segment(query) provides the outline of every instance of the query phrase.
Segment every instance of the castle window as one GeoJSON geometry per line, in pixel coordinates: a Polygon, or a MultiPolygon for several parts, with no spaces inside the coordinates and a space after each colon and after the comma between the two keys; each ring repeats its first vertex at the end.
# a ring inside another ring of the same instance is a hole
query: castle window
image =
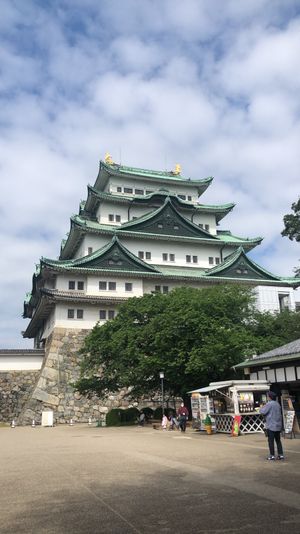
{"type": "Polygon", "coordinates": [[[167,286],[163,286],[163,294],[167,294],[169,291],[169,287],[167,286]]]}
{"type": "Polygon", "coordinates": [[[150,193],[153,193],[153,190],[146,190],[145,194],[146,192],[146,195],[152,194],[150,193]]]}
{"type": "Polygon", "coordinates": [[[115,217],[115,221],[117,222],[121,222],[121,216],[120,215],[116,215],[115,217]]]}
{"type": "Polygon", "coordinates": [[[108,216],[108,220],[111,222],[115,221],[114,220],[114,215],[113,214],[109,214],[108,216]]]}
{"type": "Polygon", "coordinates": [[[108,310],[108,319],[111,320],[115,318],[115,311],[113,310],[108,310]]]}
{"type": "Polygon", "coordinates": [[[209,264],[212,265],[214,264],[214,258],[212,257],[207,258],[209,259],[209,264]]]}
{"type": "Polygon", "coordinates": [[[68,285],[69,290],[75,290],[75,281],[70,281],[69,280],[68,285]]]}
{"type": "Polygon", "coordinates": [[[118,186],[117,187],[117,192],[120,193],[122,192],[122,187],[118,186]]]}
{"type": "Polygon", "coordinates": [[[208,231],[209,231],[210,227],[209,228],[209,224],[205,224],[205,230],[208,231]]]}
{"type": "Polygon", "coordinates": [[[84,282],[82,281],[78,281],[77,284],[77,289],[80,290],[84,290],[84,282]]]}
{"type": "Polygon", "coordinates": [[[183,200],[186,200],[186,195],[178,195],[179,198],[183,200]]]}
{"type": "Polygon", "coordinates": [[[175,260],[175,254],[169,253],[171,254],[165,253],[162,254],[162,259],[163,261],[167,261],[174,262],[175,260]]]}
{"type": "Polygon", "coordinates": [[[128,292],[132,291],[132,283],[125,283],[125,291],[128,292]]]}
{"type": "Polygon", "coordinates": [[[131,194],[133,193],[133,189],[132,188],[124,187],[124,193],[131,194]]]}
{"type": "Polygon", "coordinates": [[[186,255],[186,263],[190,263],[191,261],[191,255],[186,255]]]}
{"type": "Polygon", "coordinates": [[[116,290],[116,282],[109,282],[108,286],[109,290],[116,290]]]}
{"type": "Polygon", "coordinates": [[[93,253],[93,247],[88,247],[88,255],[89,255],[93,253]]]}
{"type": "Polygon", "coordinates": [[[83,319],[83,315],[84,313],[82,309],[77,309],[77,319],[83,319]]]}
{"type": "Polygon", "coordinates": [[[105,281],[99,281],[99,290],[107,290],[107,282],[105,281]]]}
{"type": "Polygon", "coordinates": [[[188,201],[192,201],[192,196],[189,196],[187,197],[188,201]]]}
{"type": "Polygon", "coordinates": [[[161,286],[160,285],[156,285],[155,288],[155,292],[161,292],[161,286]]]}
{"type": "Polygon", "coordinates": [[[174,225],[173,229],[174,227],[174,230],[178,230],[179,228],[179,226],[178,225],[174,225]]]}
{"type": "Polygon", "coordinates": [[[163,228],[163,225],[160,223],[158,223],[157,226],[160,230],[161,229],[163,228]]]}
{"type": "Polygon", "coordinates": [[[193,263],[198,263],[198,256],[193,256],[193,263]]]}
{"type": "Polygon", "coordinates": [[[67,315],[68,319],[74,319],[75,315],[75,310],[73,309],[68,309],[67,311],[67,315]]]}
{"type": "Polygon", "coordinates": [[[203,228],[203,224],[201,223],[199,223],[199,227],[202,228],[203,228]]]}
{"type": "Polygon", "coordinates": [[[219,257],[215,257],[215,263],[216,265],[220,264],[220,258],[219,257]]]}
{"type": "Polygon", "coordinates": [[[138,257],[141,259],[144,259],[144,252],[143,251],[139,251],[138,253],[138,257]]]}
{"type": "Polygon", "coordinates": [[[135,194],[138,195],[144,195],[144,190],[140,189],[135,189],[135,194]]]}
{"type": "Polygon", "coordinates": [[[99,310],[99,319],[102,320],[106,320],[106,310],[99,310]]]}
{"type": "Polygon", "coordinates": [[[146,254],[146,259],[151,260],[151,252],[147,251],[146,250],[145,256],[146,254]]]}

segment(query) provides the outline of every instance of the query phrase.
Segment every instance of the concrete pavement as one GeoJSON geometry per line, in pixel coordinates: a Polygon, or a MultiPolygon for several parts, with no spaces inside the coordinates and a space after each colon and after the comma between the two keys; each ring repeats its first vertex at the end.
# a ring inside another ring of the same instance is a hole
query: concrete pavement
{"type": "Polygon", "coordinates": [[[51,428],[32,427],[0,428],[1,517],[0,534],[19,533],[53,534],[110,533],[117,534],[141,533],[244,533],[269,532],[283,534],[300,533],[300,439],[283,439],[287,459],[283,462],[266,462],[267,446],[265,437],[260,434],[232,438],[222,434],[208,436],[190,430],[185,434],[155,430],[150,427],[100,428],[77,425],[51,428]]]}

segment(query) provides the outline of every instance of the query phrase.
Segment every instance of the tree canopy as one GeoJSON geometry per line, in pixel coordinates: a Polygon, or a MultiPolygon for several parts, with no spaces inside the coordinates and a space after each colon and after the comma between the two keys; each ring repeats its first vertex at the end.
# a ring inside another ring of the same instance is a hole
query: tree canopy
{"type": "Polygon", "coordinates": [[[86,338],[81,352],[83,356],[82,367],[82,375],[75,387],[82,393],[92,392],[104,397],[107,393],[130,387],[131,396],[138,397],[142,395],[155,393],[159,387],[159,372],[164,370],[166,391],[172,396],[184,396],[190,390],[215,380],[230,378],[233,373],[232,366],[242,361],[247,356],[273,348],[279,340],[276,330],[272,333],[276,338],[273,342],[265,340],[272,319],[268,314],[264,315],[264,322],[254,309],[252,290],[236,285],[221,285],[203,289],[179,288],[167,294],[148,294],[139,298],[131,298],[121,305],[115,319],[101,326],[97,324],[86,338]]]}
{"type": "MultiPolygon", "coordinates": [[[[292,204],[291,208],[294,213],[286,214],[283,219],[284,224],[285,228],[281,233],[282,236],[287,236],[290,240],[294,240],[300,243],[300,197],[298,201],[292,204]]],[[[300,276],[300,267],[295,269],[296,276],[300,276]]]]}

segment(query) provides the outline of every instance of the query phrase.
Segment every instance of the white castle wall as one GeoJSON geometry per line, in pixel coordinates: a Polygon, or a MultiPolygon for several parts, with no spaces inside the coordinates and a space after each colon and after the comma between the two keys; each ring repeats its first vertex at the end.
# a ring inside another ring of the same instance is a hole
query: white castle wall
{"type": "Polygon", "coordinates": [[[295,302],[294,291],[291,287],[261,286],[257,286],[255,289],[256,297],[256,305],[259,311],[264,312],[264,311],[279,312],[280,310],[280,295],[288,295],[288,301],[289,309],[293,311],[295,310],[295,302]]]}

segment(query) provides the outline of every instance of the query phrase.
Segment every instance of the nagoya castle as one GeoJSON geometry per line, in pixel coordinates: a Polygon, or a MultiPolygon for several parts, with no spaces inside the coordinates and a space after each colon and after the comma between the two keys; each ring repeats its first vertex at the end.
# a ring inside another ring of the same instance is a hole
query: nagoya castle
{"type": "Polygon", "coordinates": [[[29,399],[20,416],[21,422],[30,422],[32,418],[38,419],[42,409],[52,409],[57,422],[66,422],[71,418],[75,421],[87,421],[89,417],[97,419],[113,406],[126,406],[129,402],[123,399],[124,391],[113,393],[103,402],[96,397],[88,399],[75,392],[71,385],[79,376],[80,357],[78,351],[86,335],[96,323],[102,324],[116,316],[119,304],[130,297],[137,297],[154,292],[166,293],[179,286],[202,288],[212,284],[231,283],[243,283],[254,288],[258,310],[279,311],[284,308],[295,309],[294,288],[297,284],[296,278],[283,278],[270,273],[247,256],[248,252],[261,243],[262,237],[246,238],[234,235],[229,230],[219,229],[220,222],[234,208],[234,204],[210,205],[202,203],[202,196],[212,181],[211,177],[196,180],[183,176],[179,163],[169,172],[128,167],[115,163],[107,153],[105,159],[101,162],[94,186],[88,186],[87,199],[81,202],[78,215],[71,216],[69,236],[62,242],[59,260],[42,258],[33,279],[32,290],[24,305],[24,318],[31,319],[23,334],[25,338],[34,338],[34,347],[45,351],[42,367],[29,399]]]}

